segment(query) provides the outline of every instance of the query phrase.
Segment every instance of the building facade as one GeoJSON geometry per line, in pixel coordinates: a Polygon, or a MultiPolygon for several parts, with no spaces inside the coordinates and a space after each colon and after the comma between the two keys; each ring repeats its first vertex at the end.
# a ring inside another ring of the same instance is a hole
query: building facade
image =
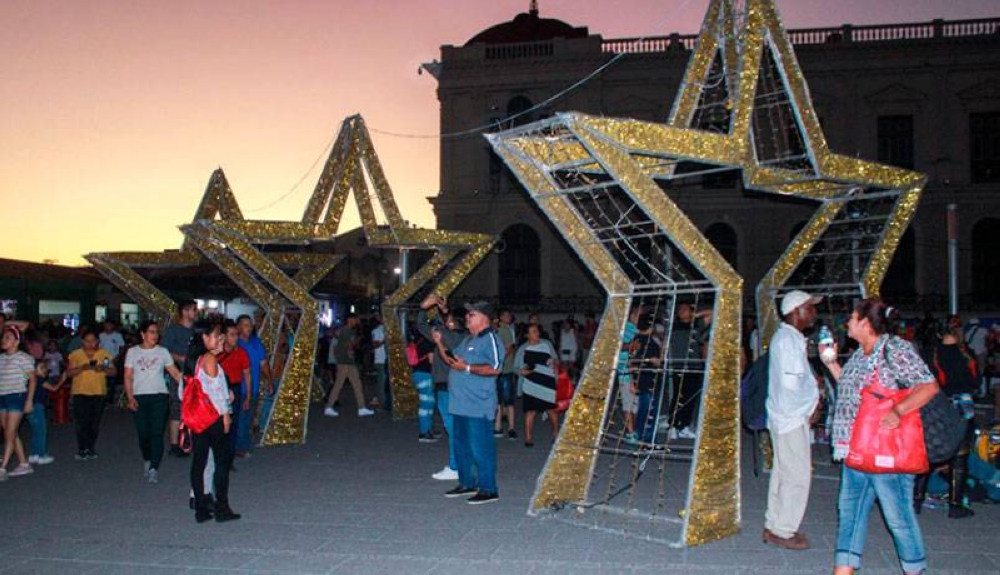
{"type": "MultiPolygon", "coordinates": [[[[959,288],[963,309],[1000,309],[1000,18],[993,19],[829,28],[788,31],[832,151],[922,171],[929,179],[919,210],[901,245],[884,284],[883,295],[914,309],[945,310],[948,278],[946,213],[948,204],[958,204],[959,288]]],[[[490,297],[515,308],[557,311],[601,309],[603,296],[594,281],[479,134],[466,134],[471,128],[503,129],[565,111],[665,122],[695,42],[696,34],[640,39],[606,39],[560,21],[543,18],[534,10],[479,33],[463,46],[442,46],[440,60],[424,66],[437,80],[441,114],[441,189],[432,202],[440,228],[485,231],[503,238],[496,250],[461,287],[462,295],[490,297]],[[583,79],[621,53],[625,55],[587,82],[544,107],[535,106],[583,79]]],[[[756,285],[812,213],[813,205],[743,190],[738,177],[705,178],[700,188],[671,196],[745,279],[747,305],[756,285]]]]}

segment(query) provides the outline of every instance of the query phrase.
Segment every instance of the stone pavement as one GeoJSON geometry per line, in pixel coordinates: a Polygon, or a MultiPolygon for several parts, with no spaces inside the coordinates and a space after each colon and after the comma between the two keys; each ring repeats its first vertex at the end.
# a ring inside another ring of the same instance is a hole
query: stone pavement
{"type": "MultiPolygon", "coordinates": [[[[441,496],[452,485],[429,478],[446,461],[446,443],[419,444],[415,421],[393,422],[384,415],[360,421],[351,413],[331,421],[313,407],[308,445],[260,449],[248,460],[239,461],[232,477],[232,504],[244,519],[232,523],[196,525],[187,506],[189,460],[165,459],[159,485],[146,484],[129,416],[113,408],[106,413],[97,461],[74,462],[73,431],[66,427],[50,429],[55,464],[38,468],[33,475],[0,482],[0,571],[7,573],[166,573],[191,572],[292,573],[462,573],[486,574],[591,573],[830,573],[835,537],[836,469],[819,465],[804,530],[810,536],[814,549],[794,553],[762,545],[760,536],[767,481],[743,474],[743,530],[738,536],[687,550],[585,529],[560,521],[528,517],[524,511],[551,442],[546,425],[539,428],[535,449],[525,449],[520,441],[498,440],[501,500],[493,505],[473,506],[441,496]]],[[[947,520],[943,510],[927,510],[922,516],[932,573],[1000,573],[1000,506],[977,505],[974,519],[947,520]]],[[[874,514],[862,573],[898,573],[895,551],[878,514],[874,514]]]]}

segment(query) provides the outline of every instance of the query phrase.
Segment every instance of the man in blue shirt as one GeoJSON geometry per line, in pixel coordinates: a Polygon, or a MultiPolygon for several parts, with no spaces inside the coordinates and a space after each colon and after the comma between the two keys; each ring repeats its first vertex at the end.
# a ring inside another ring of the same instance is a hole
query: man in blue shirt
{"type": "Polygon", "coordinates": [[[445,494],[450,498],[472,495],[466,502],[474,505],[494,502],[499,499],[496,481],[496,448],[493,436],[493,417],[497,406],[496,379],[502,367],[505,351],[503,343],[491,326],[494,310],[490,304],[482,301],[466,305],[466,325],[470,334],[451,350],[445,348],[443,335],[438,331],[433,332],[433,338],[450,369],[448,383],[450,399],[449,410],[453,417],[454,449],[460,484],[445,494]]]}
{"type": "Polygon", "coordinates": [[[238,345],[249,355],[251,378],[252,382],[250,408],[239,412],[238,432],[236,450],[236,457],[246,457],[251,447],[251,425],[261,390],[262,377],[266,383],[265,392],[270,395],[274,392],[267,352],[258,336],[254,332],[254,324],[249,315],[242,315],[237,319],[238,345]]]}

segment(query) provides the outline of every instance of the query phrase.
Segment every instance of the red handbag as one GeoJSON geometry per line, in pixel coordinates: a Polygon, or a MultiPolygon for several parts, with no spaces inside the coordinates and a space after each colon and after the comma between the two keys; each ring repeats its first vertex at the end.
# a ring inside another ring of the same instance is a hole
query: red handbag
{"type": "Polygon", "coordinates": [[[574,387],[567,370],[560,368],[557,376],[556,393],[556,405],[558,411],[566,411],[570,405],[574,392],[574,387]]]}
{"type": "Polygon", "coordinates": [[[900,417],[900,425],[894,429],[885,429],[879,424],[884,416],[911,393],[912,388],[894,390],[883,387],[879,382],[876,368],[873,381],[861,390],[861,402],[853,425],[849,451],[845,464],[852,469],[869,473],[894,473],[921,474],[927,472],[929,468],[920,410],[913,410],[900,417]]]}
{"type": "Polygon", "coordinates": [[[197,376],[200,366],[200,360],[195,370],[195,376],[184,376],[184,390],[182,400],[181,413],[183,424],[194,433],[202,433],[209,427],[218,420],[220,414],[203,389],[200,380],[197,376]]]}

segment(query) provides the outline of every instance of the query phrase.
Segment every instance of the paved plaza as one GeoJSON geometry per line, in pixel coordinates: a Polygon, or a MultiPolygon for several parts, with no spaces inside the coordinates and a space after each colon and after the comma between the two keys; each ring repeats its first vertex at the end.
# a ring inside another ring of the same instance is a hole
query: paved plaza
{"type": "MultiPolygon", "coordinates": [[[[393,422],[383,414],[362,420],[350,414],[327,420],[314,405],[307,445],[258,449],[249,460],[240,460],[232,477],[231,504],[244,518],[237,522],[196,524],[187,506],[189,460],[165,459],[159,485],[146,484],[129,415],[114,408],[106,413],[96,461],[73,461],[74,437],[70,427],[51,428],[51,450],[57,461],[27,477],[15,477],[0,485],[0,567],[4,573],[315,573],[452,573],[521,575],[544,573],[829,573],[835,539],[836,468],[819,464],[804,529],[814,548],[800,553],[762,545],[760,538],[767,479],[743,475],[743,530],[736,537],[685,550],[591,530],[560,521],[526,516],[527,503],[552,441],[546,426],[539,427],[535,449],[526,449],[521,441],[498,440],[500,502],[476,507],[442,495],[452,485],[429,478],[446,461],[446,444],[418,444],[416,421],[393,422]]],[[[947,520],[944,510],[926,510],[922,516],[932,573],[1000,573],[1000,506],[977,505],[974,519],[947,520]]],[[[862,573],[898,573],[894,549],[878,514],[874,515],[862,573]]]]}

